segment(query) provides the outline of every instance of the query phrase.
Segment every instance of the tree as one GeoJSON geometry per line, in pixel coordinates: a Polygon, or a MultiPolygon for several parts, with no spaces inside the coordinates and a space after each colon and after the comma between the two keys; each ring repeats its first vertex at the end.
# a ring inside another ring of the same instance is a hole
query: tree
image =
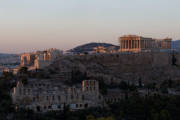
{"type": "Polygon", "coordinates": [[[108,88],[106,84],[104,82],[103,77],[102,80],[99,81],[99,86],[101,94],[106,95],[107,94],[107,90],[108,88]]]}
{"type": "Polygon", "coordinates": [[[89,114],[86,118],[86,120],[95,120],[94,116],[90,115],[89,114]]]}
{"type": "Polygon", "coordinates": [[[103,117],[99,117],[101,118],[97,118],[97,120],[107,120],[103,117]]]}
{"type": "MultiPolygon", "coordinates": [[[[159,118],[159,114],[158,113],[154,113],[153,116],[153,120],[161,120],[159,118]]],[[[162,118],[162,120],[163,120],[163,119],[162,118]]]]}
{"type": "Polygon", "coordinates": [[[114,120],[114,118],[110,116],[111,117],[108,117],[104,120],[114,120]]]}
{"type": "Polygon", "coordinates": [[[143,87],[141,78],[139,78],[138,85],[141,89],[143,87]]]}
{"type": "Polygon", "coordinates": [[[174,66],[178,65],[176,64],[177,60],[178,59],[176,59],[174,51],[173,50],[172,59],[172,65],[174,66]]]}
{"type": "Polygon", "coordinates": [[[22,74],[27,74],[28,70],[28,68],[26,67],[22,67],[19,69],[19,73],[22,74]]]}
{"type": "Polygon", "coordinates": [[[86,55],[90,54],[88,52],[84,52],[85,56],[86,55]]]}
{"type": "Polygon", "coordinates": [[[161,110],[160,115],[160,119],[163,120],[171,120],[171,118],[169,112],[166,110],[161,110]]]}
{"type": "Polygon", "coordinates": [[[119,88],[123,90],[127,90],[128,89],[128,85],[125,81],[121,81],[119,85],[119,88]]]}
{"type": "Polygon", "coordinates": [[[28,80],[27,77],[23,77],[22,76],[21,81],[24,85],[28,84],[28,80]]]}

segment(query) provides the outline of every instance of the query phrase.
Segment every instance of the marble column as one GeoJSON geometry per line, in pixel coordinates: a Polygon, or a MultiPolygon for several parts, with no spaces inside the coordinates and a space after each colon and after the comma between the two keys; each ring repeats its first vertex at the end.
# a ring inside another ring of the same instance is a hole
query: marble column
{"type": "Polygon", "coordinates": [[[132,40],[132,47],[134,50],[134,40],[132,40]]]}
{"type": "Polygon", "coordinates": [[[125,48],[125,44],[123,39],[123,50],[125,48]]]}
{"type": "Polygon", "coordinates": [[[134,50],[134,40],[132,40],[133,42],[132,47],[134,50]]]}
{"type": "Polygon", "coordinates": [[[123,49],[125,48],[124,45],[125,47],[124,39],[123,41],[123,49]]]}

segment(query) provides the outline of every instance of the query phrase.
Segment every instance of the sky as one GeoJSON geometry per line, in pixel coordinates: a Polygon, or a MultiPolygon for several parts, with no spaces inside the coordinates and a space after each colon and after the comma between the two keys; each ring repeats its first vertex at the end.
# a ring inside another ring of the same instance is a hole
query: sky
{"type": "Polygon", "coordinates": [[[180,0],[0,0],[0,53],[18,53],[27,52],[46,49],[49,48],[56,48],[64,50],[70,49],[78,45],[91,42],[104,42],[113,44],[118,45],[118,38],[123,35],[128,34],[133,34],[147,37],[160,38],[170,37],[174,40],[180,39],[180,0]]]}

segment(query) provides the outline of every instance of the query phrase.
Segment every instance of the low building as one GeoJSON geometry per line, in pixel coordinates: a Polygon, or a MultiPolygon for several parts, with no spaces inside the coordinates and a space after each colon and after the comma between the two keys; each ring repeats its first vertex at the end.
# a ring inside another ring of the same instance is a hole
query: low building
{"type": "Polygon", "coordinates": [[[99,47],[94,47],[93,49],[95,53],[106,53],[106,48],[102,46],[97,46],[99,47]]]}
{"type": "Polygon", "coordinates": [[[99,47],[94,47],[93,49],[93,53],[116,53],[117,52],[115,48],[115,46],[106,47],[106,48],[102,46],[97,46],[99,47]]]}
{"type": "Polygon", "coordinates": [[[82,87],[80,88],[73,86],[75,87],[66,87],[59,83],[45,80],[31,80],[27,82],[29,83],[27,84],[23,84],[23,83],[19,81],[14,89],[13,88],[12,97],[13,102],[18,108],[20,107],[33,110],[39,112],[43,112],[55,110],[63,110],[65,106],[69,106],[70,110],[74,110],[83,109],[91,107],[103,106],[103,98],[102,96],[99,92],[99,85],[98,81],[94,80],[84,80],[82,83],[82,87]]]}

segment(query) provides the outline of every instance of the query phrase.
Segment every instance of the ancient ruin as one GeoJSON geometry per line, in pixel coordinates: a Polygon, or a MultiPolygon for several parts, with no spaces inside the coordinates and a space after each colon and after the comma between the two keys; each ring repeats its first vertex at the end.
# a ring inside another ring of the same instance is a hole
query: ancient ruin
{"type": "Polygon", "coordinates": [[[120,50],[118,51],[123,52],[133,52],[150,51],[156,50],[167,49],[171,49],[171,40],[172,40],[171,38],[159,39],[148,38],[134,35],[125,35],[121,37],[120,38],[120,50]]]}
{"type": "Polygon", "coordinates": [[[59,83],[46,80],[29,80],[28,84],[26,84],[26,85],[19,81],[13,91],[12,96],[13,102],[17,107],[17,108],[21,107],[39,112],[44,112],[52,110],[63,110],[65,106],[66,108],[67,106],[72,110],[84,109],[86,108],[98,106],[102,106],[103,104],[103,98],[101,94],[99,92],[99,85],[98,81],[94,80],[84,80],[82,83],[82,87],[68,87],[63,85],[59,83]]]}
{"type": "Polygon", "coordinates": [[[29,70],[37,69],[41,69],[49,65],[60,56],[64,53],[60,50],[56,49],[51,48],[53,49],[49,49],[44,51],[39,51],[31,53],[25,53],[21,54],[21,58],[19,59],[21,59],[20,63],[20,67],[28,67],[29,70]]]}

